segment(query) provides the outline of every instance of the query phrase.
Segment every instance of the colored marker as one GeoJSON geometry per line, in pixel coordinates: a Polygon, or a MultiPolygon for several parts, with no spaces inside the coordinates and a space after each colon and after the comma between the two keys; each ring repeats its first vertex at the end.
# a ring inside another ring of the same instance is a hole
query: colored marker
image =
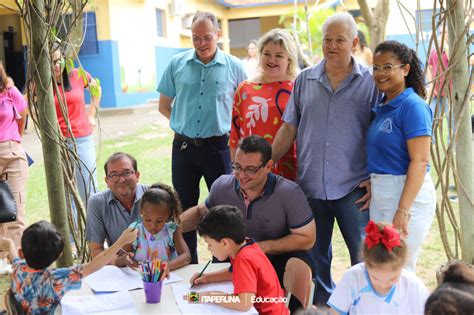
{"type": "Polygon", "coordinates": [[[133,230],[135,230],[136,229],[138,224],[139,224],[139,220],[138,219],[132,229],[133,230]]]}
{"type": "MultiPolygon", "coordinates": [[[[209,260],[202,270],[196,278],[197,279],[201,277],[204,273],[207,268],[211,262],[213,260],[209,260]]],[[[194,286],[194,281],[193,284],[192,283],[191,288],[195,287],[194,286]]]]}
{"type": "Polygon", "coordinates": [[[139,262],[128,252],[121,248],[120,247],[119,252],[120,252],[126,255],[133,261],[137,263],[139,262]]]}

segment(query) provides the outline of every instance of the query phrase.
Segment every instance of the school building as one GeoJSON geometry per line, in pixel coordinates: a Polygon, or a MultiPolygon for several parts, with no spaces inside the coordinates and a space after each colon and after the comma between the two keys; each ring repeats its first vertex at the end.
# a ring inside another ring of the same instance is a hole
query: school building
{"type": "MultiPolygon", "coordinates": [[[[192,48],[191,35],[191,21],[194,13],[199,10],[213,12],[219,19],[222,35],[219,45],[223,50],[239,57],[245,56],[247,42],[252,39],[257,39],[265,32],[276,27],[282,27],[281,16],[294,13],[294,0],[98,0],[94,0],[87,8],[83,16],[84,42],[78,55],[84,68],[100,80],[102,88],[102,97],[101,106],[106,108],[125,107],[143,103],[158,98],[159,94],[155,91],[164,69],[173,55],[186,49],[192,48]]],[[[24,84],[26,57],[26,41],[22,24],[19,16],[14,10],[16,5],[14,0],[3,0],[0,9],[0,59],[6,66],[7,73],[14,78],[16,84],[20,87],[24,84]]],[[[404,13],[408,21],[406,28],[401,11],[395,1],[391,1],[390,17],[387,25],[386,38],[400,40],[415,48],[413,39],[417,25],[431,25],[432,0],[422,1],[422,10],[417,10],[416,1],[402,0],[403,5],[416,17],[416,21],[404,13]]],[[[361,15],[356,0],[327,0],[319,2],[318,6],[323,7],[331,6],[343,10],[348,10],[355,16],[361,15]]],[[[375,7],[377,0],[368,0],[369,7],[375,7]]],[[[299,0],[297,5],[303,8],[305,0],[299,0]]],[[[307,0],[312,8],[316,1],[307,0]]],[[[423,56],[423,50],[419,48],[419,53],[423,56]]]]}

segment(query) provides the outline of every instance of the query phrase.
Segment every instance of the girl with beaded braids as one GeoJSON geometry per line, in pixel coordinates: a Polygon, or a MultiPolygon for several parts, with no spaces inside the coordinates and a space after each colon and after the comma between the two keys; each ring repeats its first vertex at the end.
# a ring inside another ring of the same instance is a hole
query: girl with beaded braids
{"type": "Polygon", "coordinates": [[[419,60],[414,51],[405,45],[396,41],[385,41],[377,46],[374,53],[373,78],[377,87],[384,95],[380,104],[374,108],[375,115],[367,134],[368,169],[371,179],[372,194],[370,206],[370,219],[376,222],[391,222],[406,239],[409,255],[406,266],[410,271],[415,271],[416,262],[423,242],[431,226],[436,204],[436,193],[429,172],[430,147],[432,132],[432,114],[429,106],[425,103],[424,80],[419,60]]]}
{"type": "Polygon", "coordinates": [[[132,223],[130,227],[138,229],[138,234],[137,238],[133,244],[125,250],[134,252],[134,257],[137,262],[146,261],[153,259],[160,259],[167,262],[168,270],[173,270],[184,266],[190,263],[191,259],[189,248],[184,240],[180,226],[179,216],[181,212],[181,204],[177,192],[169,186],[161,183],[157,183],[150,186],[148,190],[142,195],[140,206],[140,211],[141,221],[132,223]]]}

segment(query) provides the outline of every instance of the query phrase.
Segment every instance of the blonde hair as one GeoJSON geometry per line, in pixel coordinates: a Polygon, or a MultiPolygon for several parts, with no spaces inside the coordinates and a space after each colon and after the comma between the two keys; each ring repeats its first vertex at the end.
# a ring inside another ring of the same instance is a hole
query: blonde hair
{"type": "Polygon", "coordinates": [[[265,46],[269,43],[273,43],[278,44],[285,50],[288,55],[289,59],[289,63],[287,73],[290,76],[294,79],[297,75],[299,71],[298,62],[298,54],[295,42],[293,38],[289,32],[283,29],[276,28],[278,29],[273,29],[264,34],[260,39],[257,44],[259,56],[260,57],[265,46]]]}
{"type": "Polygon", "coordinates": [[[4,68],[1,62],[0,63],[0,93],[4,91],[6,88],[8,84],[8,77],[4,68]]]}

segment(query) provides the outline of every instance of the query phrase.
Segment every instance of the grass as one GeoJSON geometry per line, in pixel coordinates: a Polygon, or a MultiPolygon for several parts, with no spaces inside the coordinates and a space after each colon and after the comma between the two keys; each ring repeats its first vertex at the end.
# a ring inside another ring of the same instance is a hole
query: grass
{"type": "MultiPolygon", "coordinates": [[[[99,185],[99,190],[105,190],[107,187],[104,180],[105,176],[103,166],[107,158],[113,153],[118,151],[127,152],[136,158],[138,162],[138,169],[140,173],[140,182],[146,184],[152,184],[158,182],[162,182],[171,185],[171,153],[172,133],[168,127],[164,127],[157,124],[151,124],[137,133],[137,134],[125,136],[115,140],[108,140],[103,142],[96,148],[98,157],[97,166],[98,166],[97,173],[99,185]]],[[[27,189],[27,225],[43,219],[50,220],[45,179],[44,166],[42,162],[36,164],[30,168],[27,189]]],[[[203,243],[199,250],[199,256],[205,261],[211,257],[203,243]]],[[[208,193],[204,180],[202,180],[200,187],[202,193],[200,201],[203,202],[208,193]]]]}
{"type": "MultiPolygon", "coordinates": [[[[160,181],[171,185],[171,152],[172,134],[168,127],[152,124],[133,135],[121,137],[115,140],[108,140],[101,143],[97,149],[98,159],[98,168],[99,190],[106,189],[103,166],[105,161],[113,152],[120,151],[129,153],[137,159],[141,183],[150,184],[160,181]]],[[[441,241],[437,222],[435,218],[418,261],[417,273],[431,291],[436,285],[436,269],[447,260],[441,241]]],[[[36,163],[30,170],[27,189],[27,225],[42,219],[49,220],[49,214],[43,163],[36,163]]],[[[347,249],[336,224],[334,229],[333,246],[333,276],[336,282],[340,279],[345,270],[351,265],[347,249]]],[[[200,239],[198,251],[201,263],[211,258],[205,244],[200,239]]],[[[201,203],[208,194],[204,181],[201,181],[201,203]]]]}

